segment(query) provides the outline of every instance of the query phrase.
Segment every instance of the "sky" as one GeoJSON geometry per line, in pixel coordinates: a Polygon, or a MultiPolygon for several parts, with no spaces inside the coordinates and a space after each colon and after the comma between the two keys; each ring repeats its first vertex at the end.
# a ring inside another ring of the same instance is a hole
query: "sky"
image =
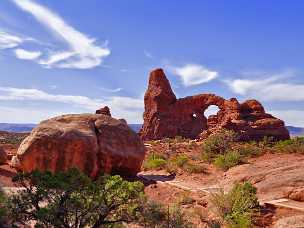
{"type": "Polygon", "coordinates": [[[142,123],[143,99],[147,86],[149,72],[156,68],[163,68],[178,98],[203,93],[215,93],[226,98],[237,97],[241,102],[247,99],[257,99],[265,106],[266,111],[282,119],[289,125],[304,127],[304,43],[299,41],[304,40],[304,2],[300,0],[289,1],[281,0],[271,0],[267,1],[255,0],[250,1],[240,0],[228,1],[198,0],[110,0],[0,0],[0,122],[17,123],[36,123],[51,117],[68,113],[94,113],[96,109],[108,105],[114,117],[126,119],[130,123],[142,123]]]}

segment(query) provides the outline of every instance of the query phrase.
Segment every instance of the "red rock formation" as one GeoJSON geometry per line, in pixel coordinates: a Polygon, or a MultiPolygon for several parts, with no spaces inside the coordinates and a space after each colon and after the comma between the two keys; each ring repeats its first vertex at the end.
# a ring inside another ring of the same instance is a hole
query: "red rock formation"
{"type": "Polygon", "coordinates": [[[159,139],[169,137],[181,136],[187,138],[198,138],[202,135],[211,133],[222,128],[234,130],[240,134],[242,140],[260,140],[265,136],[272,136],[275,140],[288,139],[290,134],[284,125],[284,122],[266,113],[262,105],[257,100],[249,100],[240,104],[236,98],[232,98],[228,100],[214,94],[203,94],[177,99],[171,88],[170,84],[162,69],[155,69],[150,75],[148,88],[145,94],[145,102],[144,123],[140,133],[143,140],[159,139]],[[204,113],[210,105],[216,105],[220,109],[218,113],[208,118],[204,117],[204,113]]]}
{"type": "Polygon", "coordinates": [[[96,110],[96,114],[101,114],[106,115],[111,117],[111,113],[109,107],[107,106],[104,107],[98,110],[96,110]]]}
{"type": "Polygon", "coordinates": [[[0,165],[4,164],[8,161],[7,160],[8,157],[6,152],[1,146],[0,148],[0,165]]]}
{"type": "Polygon", "coordinates": [[[140,170],[145,153],[145,149],[143,144],[138,135],[130,129],[128,125],[121,121],[105,115],[82,114],[76,115],[66,115],[57,117],[41,122],[22,143],[19,148],[16,156],[12,157],[12,165],[18,169],[28,172],[32,171],[36,169],[43,171],[48,170],[53,172],[66,170],[74,167],[83,171],[91,177],[95,177],[102,172],[119,174],[125,176],[134,175],[140,170]]]}

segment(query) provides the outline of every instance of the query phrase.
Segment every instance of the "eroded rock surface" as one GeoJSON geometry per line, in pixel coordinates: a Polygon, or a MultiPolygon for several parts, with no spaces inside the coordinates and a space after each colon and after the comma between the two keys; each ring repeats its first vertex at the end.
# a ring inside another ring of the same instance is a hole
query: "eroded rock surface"
{"type": "Polygon", "coordinates": [[[140,169],[145,153],[144,145],[137,134],[128,127],[128,125],[107,115],[99,114],[79,114],[77,115],[65,115],[57,117],[41,122],[22,143],[19,148],[17,154],[12,160],[12,165],[21,170],[28,172],[36,169],[40,170],[61,171],[75,167],[83,171],[92,177],[96,177],[100,172],[113,173],[117,173],[121,175],[135,175],[140,169]]]}
{"type": "Polygon", "coordinates": [[[233,184],[245,181],[249,181],[257,187],[258,191],[258,196],[260,201],[265,201],[283,198],[289,198],[294,200],[301,201],[302,197],[304,182],[303,168],[304,166],[304,156],[299,154],[266,154],[254,160],[252,160],[247,164],[234,167],[228,170],[220,181],[220,186],[227,190],[231,188],[233,184]]]}
{"type": "Polygon", "coordinates": [[[217,130],[223,128],[233,130],[239,133],[242,140],[260,140],[267,136],[272,137],[276,140],[289,139],[289,133],[282,120],[276,118],[271,115],[266,113],[262,105],[257,100],[249,100],[240,104],[236,98],[232,98],[228,100],[214,94],[203,94],[177,99],[171,88],[170,84],[162,69],[156,69],[150,73],[149,83],[144,100],[145,104],[144,123],[140,133],[141,137],[145,140],[154,140],[169,137],[181,136],[187,138],[197,138],[204,137],[217,130]],[[209,120],[203,115],[210,105],[216,105],[220,109],[218,113],[209,117],[209,120]]]}
{"type": "Polygon", "coordinates": [[[7,157],[8,157],[6,152],[1,146],[0,148],[0,165],[5,164],[7,161],[7,157]]]}
{"type": "Polygon", "coordinates": [[[96,110],[96,114],[101,114],[109,116],[111,116],[111,114],[110,110],[108,106],[104,106],[106,107],[101,108],[98,110],[96,110]]]}

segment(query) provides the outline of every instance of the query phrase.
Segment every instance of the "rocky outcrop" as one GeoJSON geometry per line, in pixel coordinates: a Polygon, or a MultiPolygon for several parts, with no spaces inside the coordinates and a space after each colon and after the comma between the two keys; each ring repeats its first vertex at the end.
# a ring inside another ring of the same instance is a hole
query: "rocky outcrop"
{"type": "Polygon", "coordinates": [[[234,183],[238,183],[248,181],[252,183],[257,189],[257,194],[260,202],[264,202],[276,199],[285,198],[289,198],[294,200],[301,201],[302,197],[304,182],[303,168],[304,164],[304,156],[299,154],[266,154],[258,158],[250,159],[248,163],[234,167],[228,170],[219,181],[219,186],[223,187],[225,191],[227,191],[232,188],[234,183]]]}
{"type": "Polygon", "coordinates": [[[96,114],[101,114],[106,115],[111,117],[111,113],[109,107],[107,106],[104,107],[98,110],[96,110],[96,114]]]}
{"type": "Polygon", "coordinates": [[[302,187],[296,187],[291,190],[287,192],[285,197],[293,200],[298,201],[304,202],[304,186],[300,186],[302,187]]]}
{"type": "Polygon", "coordinates": [[[0,165],[5,164],[7,161],[8,156],[7,155],[6,151],[2,148],[0,146],[0,165]]]}
{"type": "Polygon", "coordinates": [[[289,139],[289,133],[285,126],[283,121],[272,116],[266,113],[262,105],[257,100],[249,100],[240,104],[236,98],[232,98],[228,100],[214,94],[203,94],[177,99],[171,88],[170,84],[162,69],[155,69],[150,75],[148,88],[145,94],[144,103],[145,101],[144,123],[140,133],[142,139],[146,140],[159,139],[169,137],[181,136],[187,138],[198,138],[203,137],[219,129],[223,128],[233,130],[239,133],[242,140],[260,140],[267,136],[272,137],[276,140],[289,139]],[[220,110],[216,115],[210,116],[208,119],[203,115],[210,105],[216,105],[220,110]]]}
{"type": "Polygon", "coordinates": [[[144,146],[138,135],[129,128],[128,125],[107,115],[97,114],[80,114],[78,115],[65,115],[57,117],[41,122],[22,143],[19,148],[17,154],[12,160],[12,165],[18,169],[28,172],[37,169],[43,171],[48,170],[53,172],[66,170],[70,168],[77,168],[83,171],[91,177],[95,177],[102,172],[119,174],[124,176],[135,175],[140,169],[145,153],[144,146]]]}

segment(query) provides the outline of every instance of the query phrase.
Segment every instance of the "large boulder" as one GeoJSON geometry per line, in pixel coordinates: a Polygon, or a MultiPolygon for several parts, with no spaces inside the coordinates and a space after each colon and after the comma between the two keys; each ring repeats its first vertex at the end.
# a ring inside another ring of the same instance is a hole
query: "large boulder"
{"type": "Polygon", "coordinates": [[[271,115],[266,113],[262,104],[255,100],[250,100],[240,103],[235,97],[228,100],[214,94],[200,94],[177,99],[163,70],[157,69],[150,73],[148,88],[145,94],[144,102],[145,100],[144,123],[140,132],[142,139],[147,140],[152,140],[178,136],[195,139],[196,138],[202,138],[206,137],[210,134],[224,128],[238,132],[241,140],[261,140],[266,136],[271,137],[275,140],[282,140],[290,138],[289,133],[283,121],[271,115]],[[216,105],[220,109],[216,115],[212,115],[207,119],[203,113],[212,105],[216,105]]]}
{"type": "Polygon", "coordinates": [[[70,168],[77,168],[83,171],[92,177],[96,177],[100,172],[119,174],[125,176],[135,175],[140,170],[145,153],[144,145],[137,134],[133,131],[123,122],[106,115],[100,114],[75,114],[73,115],[65,115],[57,117],[41,122],[22,143],[19,148],[17,154],[12,160],[12,165],[18,169],[28,172],[37,169],[43,171],[48,170],[53,172],[66,170],[70,168]]]}

